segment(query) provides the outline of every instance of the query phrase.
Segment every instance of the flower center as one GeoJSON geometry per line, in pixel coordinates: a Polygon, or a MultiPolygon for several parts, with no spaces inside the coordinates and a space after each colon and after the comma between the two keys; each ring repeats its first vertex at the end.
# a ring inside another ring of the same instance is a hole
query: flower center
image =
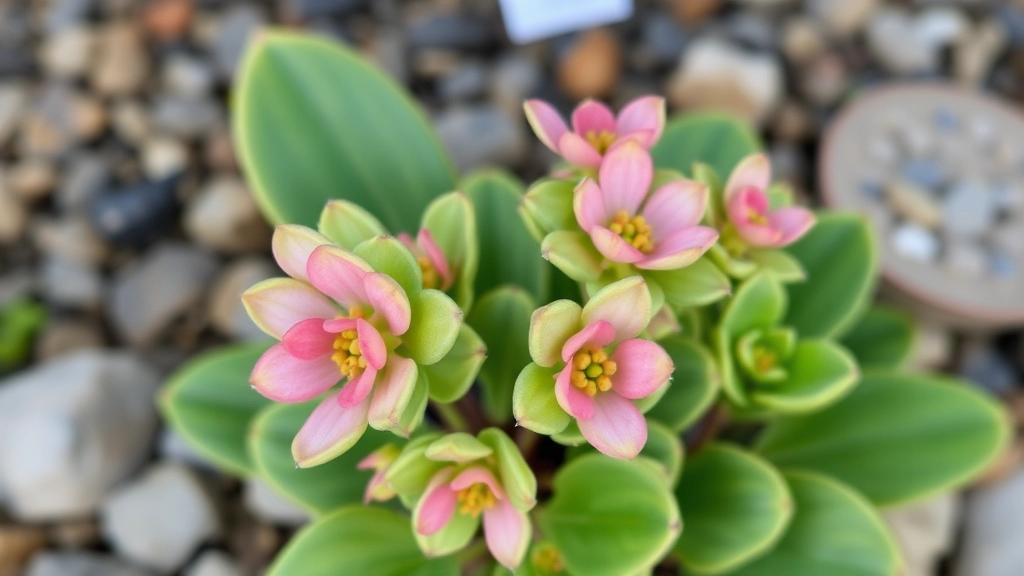
{"type": "Polygon", "coordinates": [[[493,493],[485,483],[476,483],[457,492],[457,499],[460,505],[459,510],[460,514],[478,517],[483,510],[492,508],[496,505],[497,499],[493,493]]]}
{"type": "Polygon", "coordinates": [[[589,396],[594,396],[599,392],[605,392],[611,389],[612,385],[610,377],[617,372],[617,364],[609,358],[603,349],[592,345],[586,347],[575,354],[572,359],[572,370],[570,374],[570,380],[571,384],[589,396]]]}
{"type": "Polygon", "coordinates": [[[425,255],[421,255],[417,257],[417,261],[421,270],[423,281],[421,286],[425,289],[437,289],[441,283],[441,278],[431,260],[425,255]]]}
{"type": "Polygon", "coordinates": [[[631,216],[624,210],[620,210],[615,215],[608,227],[613,232],[617,234],[633,247],[645,254],[650,253],[654,247],[652,239],[652,227],[648,224],[643,216],[637,215],[631,216]]]}
{"type": "Polygon", "coordinates": [[[747,217],[748,221],[754,224],[763,226],[768,225],[768,221],[767,217],[763,214],[751,208],[747,208],[747,217]]]}
{"type": "Polygon", "coordinates": [[[585,133],[585,138],[594,148],[598,153],[603,155],[611,146],[615,141],[617,136],[614,132],[610,132],[605,130],[599,131],[589,131],[585,133]]]}
{"type": "Polygon", "coordinates": [[[532,561],[535,567],[543,571],[550,573],[558,573],[565,569],[565,565],[561,555],[554,545],[548,544],[542,544],[536,548],[532,557],[532,561]]]}
{"type": "MultiPolygon", "coordinates": [[[[368,363],[361,352],[356,329],[352,328],[341,332],[335,338],[333,345],[335,352],[331,355],[331,359],[338,367],[341,374],[351,380],[361,375],[368,363]]],[[[338,316],[340,318],[365,318],[365,313],[360,307],[353,307],[347,315],[338,316]]]]}
{"type": "Polygon", "coordinates": [[[758,372],[766,372],[772,369],[777,365],[778,359],[776,353],[772,350],[760,345],[754,348],[753,353],[754,366],[758,372]]]}

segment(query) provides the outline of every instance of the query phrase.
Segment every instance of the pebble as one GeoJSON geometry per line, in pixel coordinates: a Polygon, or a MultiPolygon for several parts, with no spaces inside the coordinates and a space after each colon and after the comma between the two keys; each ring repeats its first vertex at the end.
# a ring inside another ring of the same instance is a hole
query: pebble
{"type": "Polygon", "coordinates": [[[217,176],[202,188],[198,194],[189,204],[184,217],[185,231],[199,244],[217,251],[232,254],[265,250],[270,241],[271,230],[262,216],[250,190],[242,180],[236,176],[223,175],[217,176]]]}
{"type": "Polygon", "coordinates": [[[51,528],[51,539],[56,546],[61,548],[82,549],[92,547],[101,542],[101,535],[98,522],[91,518],[79,520],[70,520],[61,522],[51,528]]]}
{"type": "Polygon", "coordinates": [[[908,161],[900,167],[900,174],[905,180],[922,189],[929,190],[937,190],[944,184],[947,176],[945,167],[939,162],[933,159],[919,158],[915,158],[908,161]]]}
{"type": "Polygon", "coordinates": [[[39,360],[44,362],[59,357],[68,355],[83,350],[104,348],[105,339],[101,329],[91,322],[75,320],[59,320],[51,320],[45,325],[36,342],[36,355],[39,360]]]}
{"type": "Polygon", "coordinates": [[[1020,469],[1007,480],[994,485],[981,487],[967,495],[965,509],[965,527],[962,544],[952,572],[953,576],[1013,576],[1024,573],[1024,547],[1018,546],[1024,537],[1024,525],[1019,521],[1024,515],[1024,469],[1020,469]]]}
{"type": "Polygon", "coordinates": [[[100,513],[102,530],[112,547],[120,555],[140,565],[166,572],[175,571],[183,566],[200,544],[215,538],[221,533],[220,522],[213,501],[199,481],[189,469],[180,464],[158,463],[146,470],[141,477],[114,490],[104,502],[100,513]]]}
{"type": "Polygon", "coordinates": [[[0,574],[11,575],[23,573],[23,567],[32,555],[45,547],[47,543],[47,536],[44,530],[34,527],[10,526],[0,526],[0,574]]]}
{"type": "Polygon", "coordinates": [[[28,113],[24,114],[20,132],[20,147],[23,154],[29,157],[37,156],[52,157],[62,155],[74,144],[91,140],[98,136],[106,126],[106,116],[104,108],[97,100],[81,93],[67,85],[59,82],[52,82],[44,87],[36,96],[33,107],[28,113]]]}
{"type": "Polygon", "coordinates": [[[226,553],[216,550],[209,550],[201,554],[199,558],[184,571],[184,576],[243,576],[243,571],[239,563],[226,553]]]}
{"type": "Polygon", "coordinates": [[[101,306],[104,294],[102,277],[96,269],[72,260],[54,256],[49,256],[44,259],[41,266],[41,287],[44,297],[48,302],[62,306],[86,310],[97,310],[101,306]]]}
{"type": "Polygon", "coordinates": [[[116,276],[109,297],[108,306],[110,319],[118,335],[132,345],[145,346],[153,343],[175,318],[183,314],[198,303],[217,269],[217,263],[210,254],[192,247],[175,243],[165,243],[157,246],[144,255],[142,259],[133,265],[121,270],[116,276]]]}
{"type": "Polygon", "coordinates": [[[87,207],[90,203],[110,182],[110,170],[107,159],[102,155],[89,152],[82,152],[74,155],[69,161],[55,195],[55,200],[58,207],[65,212],[79,211],[87,207]]]}
{"type": "Polygon", "coordinates": [[[28,216],[26,209],[20,200],[5,186],[0,185],[0,245],[12,243],[20,238],[26,227],[28,216]]]}
{"type": "Polygon", "coordinates": [[[996,249],[1007,254],[1017,257],[1024,257],[1024,222],[1019,218],[1015,218],[1000,223],[993,227],[989,234],[992,246],[996,249]]]}
{"type": "Polygon", "coordinates": [[[54,0],[47,3],[45,12],[42,16],[43,27],[47,33],[55,33],[65,28],[79,24],[85,21],[88,14],[96,0],[54,0]]]}
{"type": "Polygon", "coordinates": [[[947,326],[921,318],[915,318],[915,336],[914,345],[908,365],[917,371],[937,371],[947,366],[953,355],[954,340],[952,330],[947,326]]]}
{"type": "Polygon", "coordinates": [[[407,32],[410,45],[414,48],[438,48],[458,50],[479,50],[491,46],[496,38],[495,32],[486,20],[471,13],[459,12],[443,12],[428,15],[417,19],[410,24],[407,32]]]}
{"type": "Polygon", "coordinates": [[[308,523],[311,519],[310,513],[281,496],[262,480],[255,478],[246,481],[243,496],[243,500],[246,508],[255,518],[271,524],[296,528],[308,523]]]}
{"type": "Polygon", "coordinates": [[[154,127],[165,134],[185,138],[197,138],[203,136],[210,128],[223,122],[223,111],[213,99],[198,97],[162,96],[154,102],[151,113],[151,120],[154,127]]]}
{"type": "Polygon", "coordinates": [[[435,126],[438,135],[450,153],[458,171],[463,172],[486,165],[514,166],[523,160],[527,152],[528,145],[520,118],[514,119],[495,107],[487,105],[478,106],[458,106],[447,109],[436,119],[435,126]]]}
{"type": "Polygon", "coordinates": [[[213,283],[208,303],[211,325],[219,332],[226,336],[240,340],[260,340],[267,337],[255,324],[242,306],[240,297],[243,292],[258,282],[278,275],[277,267],[262,258],[246,257],[231,263],[224,269],[213,283]]]}
{"type": "Polygon", "coordinates": [[[972,339],[965,344],[960,363],[959,375],[993,394],[1002,396],[1014,391],[1020,381],[1013,367],[994,347],[994,343],[979,339],[972,339]]]}
{"type": "Polygon", "coordinates": [[[490,99],[507,114],[514,116],[522,113],[522,102],[535,94],[544,79],[544,73],[534,58],[522,53],[514,53],[500,59],[491,66],[491,72],[488,89],[490,99]]]}
{"type": "Polygon", "coordinates": [[[938,69],[941,61],[941,46],[923,37],[915,27],[913,19],[903,12],[886,8],[878,11],[867,26],[867,44],[872,53],[882,66],[891,73],[901,75],[918,75],[931,73],[938,69]]]}
{"type": "Polygon", "coordinates": [[[388,26],[382,26],[375,34],[367,49],[369,58],[381,69],[402,85],[407,84],[409,73],[406,52],[406,46],[404,34],[401,30],[388,26]]]}
{"type": "Polygon", "coordinates": [[[46,37],[40,49],[39,59],[48,75],[60,78],[73,79],[84,75],[88,69],[94,47],[95,38],[91,29],[85,26],[77,25],[62,30],[46,37]]]}
{"type": "Polygon", "coordinates": [[[839,54],[825,53],[805,65],[800,81],[799,90],[809,102],[821,106],[833,106],[850,88],[850,76],[843,58],[839,54]]]}
{"type": "Polygon", "coordinates": [[[640,59],[644,69],[649,70],[671,66],[678,61],[685,48],[687,38],[686,34],[676,22],[659,12],[658,12],[645,15],[641,22],[641,35],[639,49],[641,55],[640,59]]]}
{"type": "Polygon", "coordinates": [[[238,167],[231,131],[225,126],[217,126],[208,132],[204,145],[204,159],[211,169],[215,171],[236,171],[238,167]]]}
{"type": "Polygon", "coordinates": [[[198,452],[194,446],[187,441],[171,427],[165,427],[161,432],[158,440],[157,453],[161,461],[185,463],[193,468],[208,471],[216,472],[219,468],[207,458],[198,452]]]}
{"type": "Polygon", "coordinates": [[[888,135],[879,133],[869,137],[866,146],[866,151],[869,157],[883,165],[891,165],[899,158],[900,154],[899,148],[892,138],[888,135]]]}
{"type": "Polygon", "coordinates": [[[992,254],[989,263],[990,270],[993,276],[1002,279],[1016,279],[1019,275],[1019,267],[1017,262],[1008,255],[996,252],[992,254]]]}
{"type": "Polygon", "coordinates": [[[90,207],[91,220],[95,229],[107,240],[115,245],[141,245],[149,242],[158,237],[175,222],[178,203],[176,190],[177,178],[172,177],[163,180],[148,182],[102,194],[93,201],[90,207]]]}
{"type": "Polygon", "coordinates": [[[719,11],[723,3],[723,0],[671,0],[671,8],[677,19],[683,24],[687,26],[694,26],[704,21],[719,11]]]}
{"type": "Polygon", "coordinates": [[[442,78],[438,86],[438,94],[447,102],[470,100],[479,96],[486,90],[488,79],[487,69],[482,63],[475,61],[469,61],[442,78]]]}
{"type": "Polygon", "coordinates": [[[158,375],[130,354],[119,352],[83,351],[44,363],[0,381],[0,435],[9,439],[0,449],[0,492],[8,510],[17,518],[28,521],[47,521],[87,515],[95,511],[106,492],[139,466],[150,454],[151,440],[157,424],[153,398],[160,380],[158,375]]]}
{"type": "Polygon", "coordinates": [[[264,26],[265,18],[262,10],[255,6],[246,4],[233,4],[224,13],[216,26],[216,30],[213,35],[213,57],[219,71],[224,79],[229,80],[233,78],[247,46],[253,35],[264,26]]]}
{"type": "Polygon", "coordinates": [[[590,97],[595,98],[605,97],[610,94],[618,82],[621,72],[621,47],[618,37],[608,29],[598,28],[582,33],[558,59],[556,66],[556,75],[561,91],[571,99],[578,100],[590,97]]]}
{"type": "Polygon", "coordinates": [[[153,576],[153,573],[125,563],[113,557],[94,552],[45,551],[33,557],[24,576],[153,576]]]}
{"type": "Polygon", "coordinates": [[[926,263],[936,261],[941,247],[939,239],[931,231],[914,224],[903,224],[896,228],[891,239],[895,252],[899,255],[908,259],[926,263]]]}
{"type": "Polygon", "coordinates": [[[158,136],[147,141],[142,147],[141,153],[143,170],[147,178],[154,180],[160,180],[179,175],[187,169],[189,160],[187,147],[180,141],[171,137],[158,136]]]}
{"type": "Polygon", "coordinates": [[[56,184],[57,172],[53,163],[44,159],[36,159],[22,162],[13,167],[7,175],[7,183],[15,194],[19,196],[23,201],[30,203],[43,199],[51,193],[56,184]]]}
{"type": "Polygon", "coordinates": [[[995,61],[1007,47],[1007,34],[1005,29],[1000,23],[990,20],[985,20],[972,27],[969,33],[963,34],[957,38],[953,55],[953,64],[954,74],[958,81],[969,86],[979,86],[989,74],[995,61]]]}
{"type": "Polygon", "coordinates": [[[41,252],[86,265],[99,266],[104,262],[110,251],[108,245],[98,235],[85,215],[74,214],[57,218],[40,217],[33,221],[31,235],[34,243],[41,252]]]}
{"type": "Polygon", "coordinates": [[[901,574],[905,576],[934,576],[937,572],[939,560],[947,555],[952,548],[955,540],[961,508],[957,494],[945,493],[943,495],[921,502],[887,509],[882,512],[883,518],[893,534],[901,550],[905,565],[901,574]]]}
{"type": "Polygon", "coordinates": [[[0,82],[0,146],[2,146],[9,140],[16,130],[28,101],[30,93],[28,88],[23,83],[12,81],[0,82]]]}
{"type": "Polygon", "coordinates": [[[945,264],[950,271],[966,279],[976,279],[986,273],[987,254],[981,246],[971,241],[956,241],[947,243],[947,252],[945,256],[945,264]]]}
{"type": "Polygon", "coordinates": [[[897,179],[886,187],[886,199],[892,209],[910,221],[926,228],[937,228],[943,224],[943,214],[942,209],[928,189],[922,188],[906,180],[897,179]]]}
{"type": "Polygon", "coordinates": [[[97,50],[96,63],[90,77],[94,90],[105,96],[127,96],[138,92],[146,81],[149,70],[147,50],[138,27],[133,22],[119,22],[107,26],[100,34],[97,50]]]}
{"type": "Polygon", "coordinates": [[[771,21],[764,15],[755,11],[743,11],[734,14],[726,19],[724,29],[729,38],[745,48],[760,51],[773,51],[777,48],[778,38],[777,24],[771,21]]]}
{"type": "Polygon", "coordinates": [[[195,11],[193,0],[154,0],[145,6],[142,16],[143,27],[148,35],[160,41],[172,41],[180,39],[188,30],[195,11]]]}
{"type": "Polygon", "coordinates": [[[945,219],[945,229],[954,236],[973,237],[979,236],[989,230],[996,220],[994,195],[990,187],[978,182],[961,181],[951,188],[943,204],[943,211],[945,219]]]}
{"type": "Polygon", "coordinates": [[[858,32],[878,8],[879,0],[805,0],[806,10],[820,20],[831,33],[841,37],[851,36],[858,32]]]}
{"type": "Polygon", "coordinates": [[[343,16],[365,5],[368,0],[281,0],[279,3],[284,14],[284,19],[288,21],[304,21],[314,18],[329,16],[343,16]]]}
{"type": "Polygon", "coordinates": [[[201,98],[209,94],[217,82],[215,72],[204,60],[181,54],[175,54],[170,57],[163,66],[162,81],[166,92],[189,98],[201,98]]]}
{"type": "Polygon", "coordinates": [[[827,45],[827,41],[819,23],[808,16],[798,15],[788,18],[783,24],[781,33],[782,37],[782,50],[789,61],[798,64],[806,63],[825,51],[827,45]]]}

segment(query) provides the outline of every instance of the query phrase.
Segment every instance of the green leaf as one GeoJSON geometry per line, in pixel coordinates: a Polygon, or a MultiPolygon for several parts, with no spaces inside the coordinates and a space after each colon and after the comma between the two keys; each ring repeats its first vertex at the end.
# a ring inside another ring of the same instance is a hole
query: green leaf
{"type": "Polygon", "coordinates": [[[563,432],[570,423],[571,418],[558,404],[554,389],[555,380],[558,370],[551,368],[545,368],[531,362],[522,370],[515,383],[512,400],[514,416],[518,425],[540,434],[552,435],[563,432]]]}
{"type": "Polygon", "coordinates": [[[675,170],[691,176],[694,162],[708,163],[723,179],[727,178],[736,164],[745,157],[761,150],[762,146],[754,132],[745,124],[725,114],[719,113],[696,113],[674,118],[668,122],[660,140],[651,151],[656,167],[675,170]]]}
{"type": "Polygon", "coordinates": [[[348,48],[319,37],[279,31],[261,33],[252,43],[240,69],[235,92],[233,122],[240,158],[258,203],[270,222],[315,226],[326,201],[340,197],[362,205],[391,231],[416,231],[422,212],[432,198],[455,188],[454,169],[423,113],[399,86],[348,48]]]}
{"type": "MultiPolygon", "coordinates": [[[[670,487],[674,487],[678,482],[683,469],[684,451],[683,445],[678,435],[657,421],[648,419],[647,423],[648,427],[648,438],[636,461],[650,465],[663,479],[670,487]]],[[[567,459],[574,459],[587,454],[597,453],[596,449],[587,442],[579,445],[571,447],[566,451],[567,459]]]]}
{"type": "Polygon", "coordinates": [[[592,282],[601,277],[603,257],[594,246],[590,238],[585,232],[578,230],[559,230],[548,234],[544,239],[541,245],[541,255],[566,276],[578,282],[592,282]]]}
{"type": "Polygon", "coordinates": [[[488,355],[480,371],[481,389],[481,402],[484,410],[491,421],[500,424],[509,421],[512,416],[512,399],[515,382],[522,368],[531,361],[528,346],[530,319],[535,307],[534,301],[521,287],[505,285],[494,289],[480,298],[468,317],[467,322],[477,330],[487,347],[488,355]]]}
{"type": "Polygon", "coordinates": [[[423,216],[422,227],[428,230],[439,247],[455,270],[457,284],[448,290],[454,292],[454,299],[464,311],[471,308],[474,296],[474,285],[479,265],[479,247],[475,213],[471,202],[464,193],[456,192],[439,197],[430,204],[423,216]]]}
{"type": "Polygon", "coordinates": [[[420,372],[426,375],[429,386],[429,397],[437,402],[448,403],[453,402],[464,396],[474,382],[487,355],[487,348],[480,336],[467,324],[462,324],[453,347],[440,361],[428,366],[420,366],[420,372]]]}
{"type": "Polygon", "coordinates": [[[552,540],[561,553],[570,572],[590,576],[620,576],[648,570],[658,563],[676,540],[682,527],[676,503],[662,476],[652,467],[639,462],[617,460],[594,453],[572,460],[559,471],[554,480],[553,497],[537,516],[543,533],[552,540]]]}
{"type": "Polygon", "coordinates": [[[792,515],[793,501],[783,478],[772,466],[755,455],[732,445],[713,442],[690,457],[676,492],[681,512],[687,523],[687,529],[676,543],[675,550],[687,570],[699,574],[719,574],[736,568],[770,549],[781,537],[792,515]]]}
{"type": "Polygon", "coordinates": [[[865,495],[877,505],[892,505],[920,499],[963,485],[989,466],[1005,448],[1009,437],[1008,418],[1002,407],[984,394],[958,381],[946,378],[879,373],[866,375],[855,389],[840,402],[822,411],[806,415],[779,418],[768,425],[756,446],[759,452],[780,466],[806,469],[821,472],[839,479],[865,495]]]}
{"type": "Polygon", "coordinates": [[[383,273],[394,279],[401,287],[411,301],[421,291],[423,282],[420,266],[411,251],[397,238],[389,236],[378,236],[360,243],[352,252],[366,261],[375,271],[383,273]]]}
{"type": "Polygon", "coordinates": [[[756,264],[759,269],[771,274],[782,283],[789,283],[806,281],[807,275],[799,261],[785,251],[779,250],[751,250],[747,255],[748,259],[756,264]]]}
{"type": "Polygon", "coordinates": [[[463,313],[451,298],[439,290],[427,289],[414,296],[409,296],[412,312],[412,322],[407,332],[401,336],[403,349],[409,352],[409,356],[419,364],[428,365],[438,362],[452,349],[460,331],[463,313]]]}
{"type": "Polygon", "coordinates": [[[842,345],[850,350],[860,365],[865,368],[889,368],[893,369],[902,367],[909,358],[913,350],[914,340],[914,328],[912,320],[909,315],[898,309],[880,306],[874,306],[842,337],[842,345]]]}
{"type": "Polygon", "coordinates": [[[718,301],[731,293],[732,285],[728,277],[705,256],[688,266],[677,270],[659,271],[644,271],[644,277],[660,286],[664,292],[665,302],[677,310],[695,306],[703,306],[718,301]]]}
{"type": "Polygon", "coordinates": [[[802,337],[840,336],[853,326],[869,304],[875,285],[877,266],[877,248],[868,224],[862,217],[850,214],[820,214],[814,227],[800,240],[785,249],[798,260],[806,272],[808,280],[801,283],[787,284],[790,306],[785,322],[796,328],[802,337]]]}
{"type": "Polygon", "coordinates": [[[320,216],[317,227],[320,233],[337,245],[347,250],[352,250],[362,242],[383,234],[388,234],[386,230],[377,218],[358,205],[348,201],[335,199],[328,201],[320,216]]]}
{"type": "Polygon", "coordinates": [[[478,434],[479,440],[493,449],[498,468],[501,482],[511,503],[519,509],[531,509],[536,503],[537,482],[532,470],[524,458],[519,448],[504,432],[497,428],[487,428],[478,434]]]}
{"type": "Polygon", "coordinates": [[[523,185],[512,176],[500,171],[481,171],[468,176],[461,182],[462,189],[471,200],[475,209],[480,250],[480,264],[475,284],[475,294],[483,294],[496,287],[507,284],[522,286],[539,301],[543,300],[546,290],[548,271],[544,262],[539,258],[540,248],[519,217],[517,211],[523,192],[523,185]]]}
{"type": "Polygon", "coordinates": [[[661,422],[676,432],[683,431],[698,419],[714,403],[720,384],[719,373],[712,355],[704,346],[683,336],[672,336],[658,342],[672,358],[675,368],[670,385],[660,401],[648,412],[648,416],[661,422]]]}
{"type": "Polygon", "coordinates": [[[302,469],[296,467],[291,451],[292,441],[313,410],[319,403],[320,399],[300,404],[278,404],[268,407],[256,417],[249,432],[248,447],[255,469],[264,480],[290,501],[316,514],[324,514],[347,504],[361,502],[367,484],[372,476],[372,471],[356,470],[356,464],[378,448],[396,438],[391,434],[369,429],[355,445],[339,457],[315,467],[302,469]]]}
{"type": "Polygon", "coordinates": [[[846,350],[828,340],[802,340],[798,342],[792,356],[785,364],[787,375],[784,381],[767,385],[755,385],[748,393],[754,404],[782,413],[793,413],[817,410],[839,399],[853,388],[859,376],[859,371],[856,362],[846,350]]]}
{"type": "Polygon", "coordinates": [[[718,356],[723,390],[730,400],[740,406],[747,406],[749,399],[740,375],[736,373],[733,347],[738,339],[751,330],[763,330],[775,326],[786,312],[786,295],[781,285],[771,275],[762,273],[752,277],[741,284],[735,295],[729,302],[714,333],[714,342],[718,356]]]}
{"type": "Polygon", "coordinates": [[[542,179],[531,186],[524,196],[519,206],[519,213],[534,239],[539,243],[549,232],[578,228],[573,206],[573,195],[578,179],[542,179]]]}
{"type": "Polygon", "coordinates": [[[886,527],[876,511],[864,497],[842,484],[826,476],[800,471],[791,471],[783,473],[795,501],[795,513],[783,538],[771,551],[735,572],[734,576],[780,576],[807,575],[849,576],[894,576],[904,573],[899,553],[886,527]]]}
{"type": "Polygon", "coordinates": [[[248,475],[254,471],[246,448],[246,442],[251,421],[260,410],[271,402],[252,389],[249,376],[257,360],[267,349],[271,342],[227,346],[195,358],[171,376],[160,397],[161,412],[173,429],[201,454],[230,474],[248,475]]]}
{"type": "Polygon", "coordinates": [[[480,441],[476,437],[464,432],[458,432],[445,435],[431,443],[425,451],[425,456],[430,459],[440,461],[463,463],[469,462],[490,456],[493,452],[492,448],[480,441]]]}
{"type": "Polygon", "coordinates": [[[342,574],[384,576],[459,576],[459,567],[457,557],[425,558],[416,544],[408,517],[389,510],[373,507],[349,506],[335,511],[300,531],[277,557],[266,576],[335,576],[342,574]]]}
{"type": "Polygon", "coordinates": [[[47,314],[44,306],[26,299],[18,298],[0,307],[0,374],[8,370],[13,370],[27,360],[32,350],[32,346],[36,335],[42,327],[46,320],[47,314]]]}

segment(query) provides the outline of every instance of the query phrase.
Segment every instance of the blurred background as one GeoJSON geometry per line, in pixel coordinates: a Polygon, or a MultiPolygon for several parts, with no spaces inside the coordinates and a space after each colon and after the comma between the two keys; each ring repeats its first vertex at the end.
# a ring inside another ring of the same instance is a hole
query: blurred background
{"type": "MultiPolygon", "coordinates": [[[[671,113],[710,109],[726,111],[748,122],[763,138],[778,180],[787,181],[806,203],[860,208],[876,225],[888,268],[899,268],[901,258],[927,271],[932,285],[992,287],[1017,299],[980,315],[954,303],[936,307],[919,293],[883,288],[883,295],[912,311],[920,327],[913,367],[955,373],[1003,398],[1024,417],[1024,341],[1014,323],[1024,325],[1019,273],[1024,242],[1024,123],[1017,117],[1024,90],[1024,2],[985,0],[643,0],[615,3],[572,0],[580,17],[559,35],[523,44],[512,43],[500,4],[491,0],[153,0],[0,0],[0,439],[0,575],[67,576],[174,574],[217,576],[258,575],[306,516],[260,484],[219,475],[160,422],[153,405],[164,377],[195,354],[219,343],[262,338],[237,299],[243,289],[278,272],[269,254],[269,230],[240,175],[231,139],[229,88],[248,40],[267,26],[300,27],[353,46],[416,96],[462,172],[482,166],[501,166],[529,181],[545,173],[554,156],[533,137],[521,111],[524,98],[545,98],[567,113],[580,98],[597,97],[617,106],[643,93],[665,94],[671,113]],[[915,110],[915,97],[860,99],[872,90],[912,81],[934,83],[927,115],[915,110]],[[865,123],[835,121],[854,106],[865,123]]],[[[969,492],[886,513],[909,559],[908,575],[1019,576],[1024,573],[1024,453],[1017,445],[969,492]]],[[[517,39],[538,29],[529,16],[545,3],[508,0],[504,16],[518,18],[517,39]]]]}

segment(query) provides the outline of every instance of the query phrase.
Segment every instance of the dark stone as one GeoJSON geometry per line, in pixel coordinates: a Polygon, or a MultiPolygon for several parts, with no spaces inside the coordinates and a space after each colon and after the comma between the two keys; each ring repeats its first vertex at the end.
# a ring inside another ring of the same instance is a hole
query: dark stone
{"type": "Polygon", "coordinates": [[[673,66],[678,62],[686,43],[686,34],[676,23],[674,19],[663,14],[656,14],[645,16],[641,25],[641,37],[642,47],[646,54],[656,66],[673,66]]]}
{"type": "Polygon", "coordinates": [[[303,21],[324,16],[343,16],[363,6],[367,2],[364,0],[283,0],[284,10],[289,16],[303,21]]]}
{"type": "Polygon", "coordinates": [[[961,362],[960,375],[992,393],[999,395],[1005,394],[1013,391],[1018,379],[1015,370],[1005,358],[997,352],[995,348],[989,345],[976,344],[968,347],[961,362]]]}
{"type": "Polygon", "coordinates": [[[1002,25],[1007,34],[1007,38],[1010,45],[1014,48],[1024,47],[1024,10],[1014,6],[999,3],[994,9],[995,16],[1002,25]]]}
{"type": "Polygon", "coordinates": [[[411,25],[408,31],[410,44],[417,48],[441,48],[463,50],[485,49],[495,43],[497,35],[488,22],[481,18],[469,14],[457,13],[435,15],[421,19],[411,25]]]}
{"type": "Polygon", "coordinates": [[[137,246],[146,244],[156,239],[175,223],[178,209],[177,190],[178,176],[172,176],[162,180],[140,184],[101,195],[92,202],[90,216],[97,231],[114,245],[126,245],[137,246]]]}

